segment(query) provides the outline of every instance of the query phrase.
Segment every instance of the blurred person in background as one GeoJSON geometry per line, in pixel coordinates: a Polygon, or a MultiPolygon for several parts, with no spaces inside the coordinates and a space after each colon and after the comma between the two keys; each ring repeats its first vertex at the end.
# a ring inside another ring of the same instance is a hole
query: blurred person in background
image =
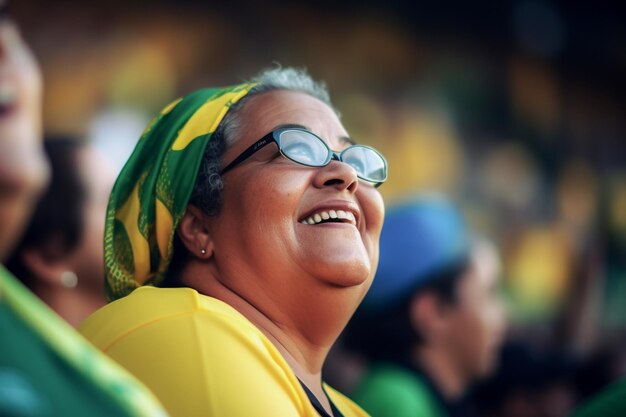
{"type": "Polygon", "coordinates": [[[311,79],[306,72],[290,68],[266,70],[250,82],[232,87],[197,90],[167,106],[148,127],[116,182],[111,196],[105,232],[105,259],[108,293],[114,301],[90,316],[80,328],[84,335],[148,385],[174,417],[318,416],[353,417],[367,415],[356,404],[323,382],[321,368],[330,349],[369,288],[378,262],[378,243],[384,215],[383,199],[376,187],[387,179],[386,160],[371,147],[355,144],[342,125],[324,86],[311,79]]]}
{"type": "Polygon", "coordinates": [[[482,239],[470,236],[457,209],[443,197],[425,196],[409,200],[389,208],[381,236],[380,263],[373,286],[345,331],[346,347],[362,354],[370,361],[370,366],[352,397],[373,416],[407,417],[411,416],[448,417],[466,415],[461,401],[469,385],[493,371],[505,328],[505,312],[498,295],[499,261],[493,246],[482,239]]]}
{"type": "MultiPolygon", "coordinates": [[[[0,264],[0,332],[2,339],[0,346],[0,415],[9,417],[32,416],[164,416],[162,409],[148,391],[118,366],[100,354],[80,337],[70,326],[49,309],[5,269],[0,264]]],[[[10,18],[6,1],[0,0],[0,261],[4,261],[11,248],[17,243],[38,198],[48,180],[49,169],[41,144],[41,79],[39,69],[29,49],[22,39],[16,25],[10,18]]]]}
{"type": "Polygon", "coordinates": [[[24,235],[6,264],[7,268],[59,315],[75,327],[87,316],[106,303],[104,291],[104,255],[103,251],[104,223],[109,192],[115,179],[113,170],[95,149],[76,138],[62,137],[49,137],[44,142],[44,147],[52,169],[51,181],[46,191],[39,201],[24,235]]]}

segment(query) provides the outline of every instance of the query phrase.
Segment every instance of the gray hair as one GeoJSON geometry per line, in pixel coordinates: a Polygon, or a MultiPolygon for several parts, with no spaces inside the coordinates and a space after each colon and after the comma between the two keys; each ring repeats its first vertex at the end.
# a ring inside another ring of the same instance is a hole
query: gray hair
{"type": "Polygon", "coordinates": [[[190,199],[190,203],[195,205],[208,215],[215,216],[219,213],[221,208],[223,183],[220,175],[221,165],[221,159],[226,149],[236,141],[241,120],[241,111],[252,97],[269,91],[282,90],[302,92],[318,99],[333,108],[325,84],[314,80],[303,69],[287,68],[278,68],[263,71],[248,81],[258,83],[241,100],[231,107],[215,131],[205,150],[193,190],[190,199]]]}

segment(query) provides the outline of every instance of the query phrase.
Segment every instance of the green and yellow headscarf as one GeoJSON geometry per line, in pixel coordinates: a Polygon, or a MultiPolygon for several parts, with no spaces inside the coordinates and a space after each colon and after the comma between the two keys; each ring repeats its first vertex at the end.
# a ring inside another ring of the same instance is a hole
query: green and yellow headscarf
{"type": "Polygon", "coordinates": [[[112,300],[126,296],[136,288],[145,284],[156,285],[162,282],[171,259],[174,234],[177,226],[186,209],[194,185],[205,148],[219,124],[231,106],[247,94],[254,84],[244,84],[221,89],[205,89],[194,92],[168,105],[152,120],[143,133],[131,156],[118,177],[111,194],[107,211],[104,242],[106,287],[108,298],[112,300]]]}

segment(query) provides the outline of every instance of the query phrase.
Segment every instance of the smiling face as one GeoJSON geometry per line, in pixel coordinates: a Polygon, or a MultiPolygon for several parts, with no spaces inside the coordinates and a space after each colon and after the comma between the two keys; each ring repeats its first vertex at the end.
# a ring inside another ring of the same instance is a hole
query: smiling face
{"type": "MultiPolygon", "coordinates": [[[[14,182],[18,185],[25,181],[32,182],[38,184],[42,182],[42,169],[45,173],[45,164],[41,160],[42,156],[41,137],[41,78],[38,67],[30,51],[21,38],[17,27],[7,16],[0,16],[0,145],[1,177],[3,182],[14,182]]],[[[0,0],[0,8],[6,7],[5,2],[0,0]]]]}
{"type": "MultiPolygon", "coordinates": [[[[211,223],[211,234],[214,245],[215,259],[220,278],[228,286],[246,299],[254,299],[261,293],[273,299],[298,299],[294,295],[304,290],[321,291],[322,287],[353,288],[354,299],[359,301],[369,287],[378,262],[378,243],[384,212],[382,197],[374,187],[359,180],[353,168],[344,163],[333,161],[325,167],[315,168],[299,165],[280,155],[275,144],[265,147],[224,175],[223,204],[221,212],[211,223]]],[[[333,110],[323,102],[306,94],[288,91],[272,91],[252,97],[241,110],[239,126],[234,144],[225,152],[221,165],[226,166],[248,147],[269,132],[283,125],[300,125],[324,139],[331,149],[339,152],[350,145],[348,135],[333,110]]]]}

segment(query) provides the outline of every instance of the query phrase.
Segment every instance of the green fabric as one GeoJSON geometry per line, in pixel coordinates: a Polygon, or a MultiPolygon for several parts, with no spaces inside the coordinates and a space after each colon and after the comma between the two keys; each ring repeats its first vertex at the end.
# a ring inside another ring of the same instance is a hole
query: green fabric
{"type": "Polygon", "coordinates": [[[0,332],[2,339],[0,346],[0,416],[51,416],[113,416],[166,416],[165,412],[150,393],[132,377],[86,342],[78,333],[41,302],[0,266],[0,332]]]}
{"type": "Polygon", "coordinates": [[[371,415],[377,417],[447,417],[445,411],[441,409],[436,399],[424,381],[418,376],[407,370],[391,365],[376,365],[371,367],[352,398],[371,415]]]}
{"type": "Polygon", "coordinates": [[[626,379],[613,384],[574,411],[570,417],[621,417],[626,416],[626,379]]]}
{"type": "Polygon", "coordinates": [[[148,126],[139,140],[130,158],[122,170],[113,188],[108,205],[104,239],[107,294],[110,300],[122,297],[143,284],[158,285],[163,279],[171,258],[174,233],[179,221],[185,212],[195,181],[204,150],[213,133],[231,106],[248,93],[254,84],[244,84],[233,87],[198,90],[168,105],[148,126]]]}

